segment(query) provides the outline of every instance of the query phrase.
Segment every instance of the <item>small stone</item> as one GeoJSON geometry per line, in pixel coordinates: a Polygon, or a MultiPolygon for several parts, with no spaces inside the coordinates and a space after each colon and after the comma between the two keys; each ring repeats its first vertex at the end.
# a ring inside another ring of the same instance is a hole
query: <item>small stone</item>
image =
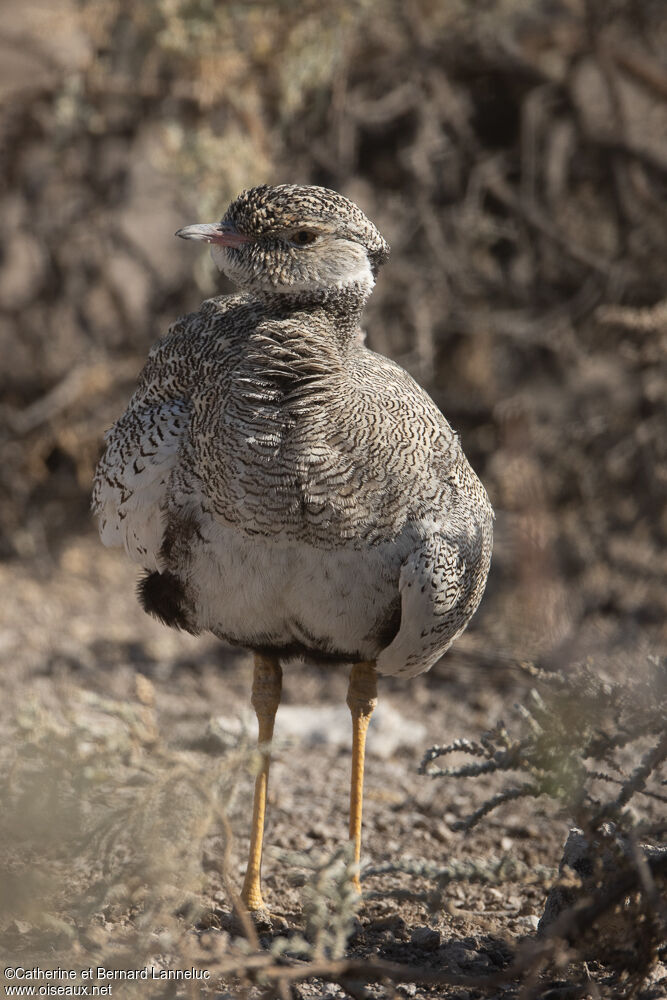
{"type": "Polygon", "coordinates": [[[427,926],[421,926],[413,929],[411,936],[411,942],[414,946],[426,951],[436,950],[440,945],[441,937],[439,932],[427,926]]]}
{"type": "Polygon", "coordinates": [[[400,984],[397,988],[397,992],[402,995],[410,997],[414,997],[416,993],[417,989],[415,984],[409,983],[400,984]]]}
{"type": "Polygon", "coordinates": [[[480,953],[473,949],[467,948],[461,942],[454,942],[446,948],[445,956],[448,962],[452,962],[462,968],[469,967],[479,962],[480,958],[480,953]]]}
{"type": "Polygon", "coordinates": [[[207,931],[213,929],[217,930],[222,929],[221,914],[212,910],[202,914],[198,922],[198,928],[203,931],[207,931]]]}
{"type": "Polygon", "coordinates": [[[375,918],[371,920],[368,926],[370,930],[377,931],[382,931],[389,930],[393,932],[401,931],[405,931],[405,921],[399,914],[387,914],[375,918]]]}
{"type": "Polygon", "coordinates": [[[16,919],[11,922],[9,930],[19,934],[25,934],[29,933],[32,929],[32,925],[25,921],[16,919]]]}
{"type": "Polygon", "coordinates": [[[324,823],[314,823],[309,826],[306,832],[309,839],[326,841],[331,835],[330,829],[324,823]]]}

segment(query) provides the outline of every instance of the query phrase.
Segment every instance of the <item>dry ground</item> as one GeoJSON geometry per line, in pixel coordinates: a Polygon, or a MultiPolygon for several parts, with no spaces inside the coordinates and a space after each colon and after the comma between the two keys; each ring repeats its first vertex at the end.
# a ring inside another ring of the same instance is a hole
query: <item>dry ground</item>
{"type": "MultiPolygon", "coordinates": [[[[18,813],[13,824],[3,824],[5,871],[2,958],[27,966],[185,967],[196,961],[216,969],[222,955],[233,953],[243,933],[233,918],[230,893],[242,880],[251,804],[252,763],[238,719],[248,719],[250,658],[207,638],[196,639],[169,631],[142,614],[133,594],[133,569],[119,553],[104,550],[90,531],[63,544],[50,560],[1,566],[3,687],[5,691],[4,760],[12,762],[4,788],[18,813]],[[12,798],[12,781],[33,793],[12,798]],[[223,790],[211,809],[216,787],[223,790]],[[33,786],[24,780],[33,768],[33,786]]],[[[377,730],[389,738],[370,745],[366,778],[364,866],[403,861],[434,863],[511,856],[529,867],[558,865],[568,821],[540,800],[507,807],[467,834],[451,832],[450,823],[467,814],[489,792],[489,781],[448,785],[416,773],[424,748],[465,735],[474,737],[502,717],[511,719],[528,686],[520,672],[479,654],[490,638],[484,614],[432,673],[408,682],[382,679],[377,730]],[[382,707],[395,710],[383,725],[382,707]]],[[[379,958],[466,975],[484,975],[504,968],[518,943],[534,936],[545,898],[545,889],[527,877],[500,885],[452,884],[443,905],[432,913],[426,899],[371,898],[359,909],[347,950],[349,956],[379,958]]],[[[325,716],[320,741],[305,747],[280,738],[272,773],[264,880],[274,926],[260,929],[260,948],[305,932],[308,869],[346,840],[350,754],[346,727],[325,716]]],[[[324,706],[344,705],[347,672],[295,664],[285,670],[284,705],[310,722],[324,706]]],[[[396,873],[365,877],[364,891],[429,890],[427,881],[396,873]]],[[[398,995],[464,997],[489,995],[462,988],[408,986],[400,986],[398,995]]],[[[300,996],[343,996],[340,986],[319,981],[294,987],[300,996]]],[[[642,997],[659,998],[667,991],[665,968],[659,967],[642,997]]],[[[335,898],[324,928],[350,916],[335,898]]],[[[139,995],[182,995],[139,984],[139,995]]],[[[592,967],[604,990],[608,974],[592,967]]],[[[515,989],[507,986],[492,995],[515,996],[515,989]]],[[[123,995],[129,984],[117,984],[113,995],[123,995]]],[[[558,973],[551,997],[576,995],[557,991],[558,973]]],[[[379,986],[371,995],[393,995],[379,986]]]]}

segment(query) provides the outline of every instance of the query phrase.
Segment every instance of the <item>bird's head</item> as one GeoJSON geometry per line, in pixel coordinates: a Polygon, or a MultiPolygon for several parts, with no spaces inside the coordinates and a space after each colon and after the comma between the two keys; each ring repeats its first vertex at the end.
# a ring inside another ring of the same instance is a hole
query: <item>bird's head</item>
{"type": "Polygon", "coordinates": [[[244,191],[229,207],[220,223],[191,225],[179,230],[176,235],[210,243],[214,262],[234,283],[247,290],[279,293],[312,292],[360,285],[364,291],[370,292],[379,266],[388,258],[389,246],[377,229],[355,204],[335,191],[315,186],[284,184],[275,186],[264,185],[244,191]]]}

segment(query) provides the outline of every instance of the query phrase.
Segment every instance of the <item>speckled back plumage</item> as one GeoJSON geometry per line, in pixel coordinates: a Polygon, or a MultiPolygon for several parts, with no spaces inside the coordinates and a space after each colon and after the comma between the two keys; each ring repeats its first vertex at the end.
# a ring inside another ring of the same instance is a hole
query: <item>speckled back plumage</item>
{"type": "Polygon", "coordinates": [[[170,624],[196,632],[207,629],[230,641],[252,649],[346,661],[376,659],[379,672],[413,675],[429,668],[466,625],[481,600],[490,561],[493,517],[486,493],[467,462],[457,438],[433,402],[402,368],[365,348],[358,321],[376,270],[389,251],[385,241],[358,208],[339,195],[323,189],[287,185],[244,192],[222,221],[248,242],[224,254],[224,267],[248,292],[204,301],[199,311],[178,321],[152,351],[129,407],[111,431],[95,479],[94,502],[105,544],[124,544],[131,557],[150,571],[141,586],[144,606],[170,624]],[[309,253],[291,243],[294,226],[317,227],[309,253]]]}

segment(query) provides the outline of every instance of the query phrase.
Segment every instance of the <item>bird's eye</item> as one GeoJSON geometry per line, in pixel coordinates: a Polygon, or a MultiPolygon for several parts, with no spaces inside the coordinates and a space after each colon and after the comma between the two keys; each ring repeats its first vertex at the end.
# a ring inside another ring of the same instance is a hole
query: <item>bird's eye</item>
{"type": "Polygon", "coordinates": [[[306,230],[301,230],[294,233],[290,238],[291,243],[301,246],[312,244],[317,238],[317,234],[314,232],[306,230]]]}

